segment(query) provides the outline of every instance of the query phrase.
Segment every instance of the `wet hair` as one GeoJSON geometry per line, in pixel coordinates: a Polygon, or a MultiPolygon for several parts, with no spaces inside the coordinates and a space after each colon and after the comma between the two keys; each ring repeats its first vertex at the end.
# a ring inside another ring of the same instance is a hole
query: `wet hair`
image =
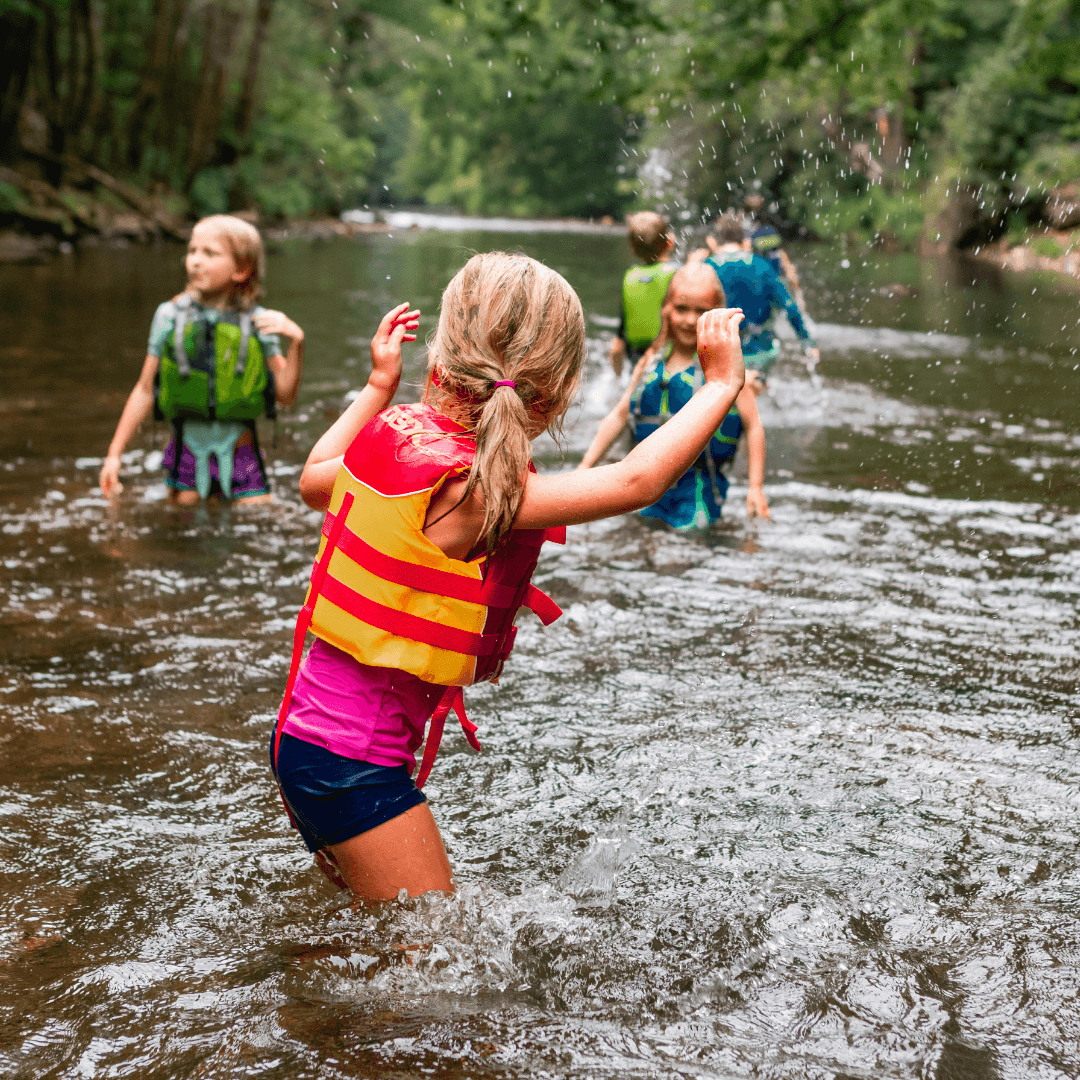
{"type": "Polygon", "coordinates": [[[265,253],[261,237],[255,226],[234,215],[217,214],[201,219],[196,226],[208,226],[227,248],[239,270],[249,272],[246,281],[232,287],[230,297],[232,306],[245,310],[253,306],[263,293],[263,281],[265,273],[265,253]]]}
{"type": "Polygon", "coordinates": [[[741,244],[746,238],[743,222],[734,211],[728,211],[721,215],[714,224],[713,235],[720,244],[741,244]]]}
{"type": "Polygon", "coordinates": [[[507,535],[520,507],[531,460],[531,440],[543,430],[557,426],[577,393],[585,350],[585,323],[580,301],[572,288],[559,274],[528,256],[495,252],[473,256],[451,281],[442,296],[438,326],[429,342],[429,378],[424,400],[475,433],[476,449],[462,502],[478,487],[485,508],[481,536],[489,552],[507,535]],[[509,380],[516,385],[495,387],[496,382],[509,380]]]}
{"type": "Polygon", "coordinates": [[[666,218],[655,212],[643,211],[627,216],[626,223],[629,243],[636,256],[647,263],[655,263],[664,255],[673,237],[670,225],[666,218]]]}

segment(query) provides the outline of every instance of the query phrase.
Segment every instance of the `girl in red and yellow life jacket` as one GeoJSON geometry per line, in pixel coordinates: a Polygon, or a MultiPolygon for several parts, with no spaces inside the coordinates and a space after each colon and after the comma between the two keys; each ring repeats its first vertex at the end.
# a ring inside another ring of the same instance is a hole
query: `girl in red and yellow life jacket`
{"type": "Polygon", "coordinates": [[[401,377],[401,342],[414,340],[420,314],[402,303],[384,317],[371,344],[373,368],[365,389],[311,451],[299,484],[306,503],[327,513],[308,594],[297,622],[292,668],[271,745],[271,760],[290,817],[324,870],[359,901],[454,888],[442,839],[422,792],[448,713],[455,711],[472,746],[476,728],[465,716],[461,687],[497,677],[513,645],[515,612],[525,605],[548,624],[561,613],[530,581],[543,541],[563,542],[566,527],[632,511],[653,503],[697,458],[728,412],[744,381],[736,310],[715,309],[700,317],[697,344],[705,384],[675,416],[619,463],[583,472],[541,476],[531,468],[531,440],[560,421],[577,392],[585,347],[584,319],[577,295],[559,274],[525,256],[490,253],[472,257],[446,288],[429,354],[428,381],[423,403],[389,407],[401,377]],[[430,718],[427,744],[418,774],[414,757],[430,718]],[[301,664],[307,631],[317,638],[301,664]]]}

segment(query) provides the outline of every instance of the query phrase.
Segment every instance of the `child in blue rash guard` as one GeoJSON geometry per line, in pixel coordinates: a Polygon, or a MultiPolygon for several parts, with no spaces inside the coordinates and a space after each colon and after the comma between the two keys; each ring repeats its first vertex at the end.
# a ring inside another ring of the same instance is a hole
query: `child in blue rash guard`
{"type": "Polygon", "coordinates": [[[255,303],[262,290],[264,255],[260,235],[253,225],[230,215],[214,215],[194,225],[185,260],[188,281],[185,293],[160,305],[155,313],[142,372],[127,401],[100,473],[101,489],[107,497],[120,492],[120,456],[138,427],[153,412],[171,422],[175,434],[162,460],[174,503],[193,503],[219,489],[224,498],[252,503],[270,498],[265,467],[257,444],[255,422],[262,415],[273,416],[276,404],[290,404],[298,393],[303,361],[303,330],[280,311],[268,311],[255,303]],[[283,356],[279,338],[288,338],[288,350],[283,356]]]}
{"type": "Polygon", "coordinates": [[[655,212],[638,212],[627,217],[626,223],[631,249],[644,265],[632,267],[624,275],[622,291],[621,321],[609,355],[615,375],[621,375],[624,356],[635,363],[661,331],[660,309],[670,280],[677,267],[669,258],[675,246],[675,238],[667,220],[655,212]]]}
{"type": "Polygon", "coordinates": [[[774,227],[767,225],[758,225],[750,233],[751,248],[754,254],[763,257],[773,268],[785,284],[801,311],[805,315],[806,307],[797,272],[794,265],[784,249],[782,237],[774,227]]]}
{"type": "MultiPolygon", "coordinates": [[[[588,470],[600,460],[629,421],[633,424],[635,442],[642,442],[684,407],[703,384],[697,353],[697,321],[704,312],[725,305],[725,296],[712,269],[697,261],[674,272],[663,308],[663,332],[655,344],[639,361],[625,395],[603,421],[579,468],[588,470]]],[[[657,502],[641,511],[643,517],[658,519],[677,529],[705,528],[719,518],[728,487],[725,470],[734,459],[740,437],[746,435],[749,458],[748,516],[770,517],[764,491],[765,437],[752,387],[747,383],[697,461],[657,502]]]]}
{"type": "Polygon", "coordinates": [[[730,211],[717,219],[714,235],[707,239],[712,253],[704,262],[715,271],[730,305],[743,309],[744,321],[740,328],[745,363],[748,373],[753,372],[755,391],[760,391],[779,352],[779,343],[773,333],[772,322],[775,313],[782,309],[808,352],[816,359],[818,352],[796,303],[781,278],[765,258],[754,254],[739,217],[730,211]]]}

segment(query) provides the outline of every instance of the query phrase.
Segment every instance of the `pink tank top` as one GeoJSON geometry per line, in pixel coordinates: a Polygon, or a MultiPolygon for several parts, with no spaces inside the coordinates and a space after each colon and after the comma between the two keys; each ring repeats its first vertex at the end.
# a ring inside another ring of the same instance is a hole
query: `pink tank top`
{"type": "Polygon", "coordinates": [[[281,731],[344,757],[390,767],[405,764],[412,775],[416,769],[415,753],[423,741],[425,724],[446,688],[423,681],[399,669],[367,666],[321,639],[316,639],[299,670],[288,715],[281,731]]]}

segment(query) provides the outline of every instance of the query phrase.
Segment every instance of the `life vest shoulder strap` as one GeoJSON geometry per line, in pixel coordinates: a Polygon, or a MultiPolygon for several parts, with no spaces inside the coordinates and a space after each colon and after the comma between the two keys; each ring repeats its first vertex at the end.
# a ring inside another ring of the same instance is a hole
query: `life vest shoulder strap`
{"type": "Polygon", "coordinates": [[[174,358],[181,377],[187,377],[191,372],[191,365],[184,342],[186,327],[189,320],[194,299],[186,292],[173,302],[176,312],[173,334],[173,348],[174,358]]]}

